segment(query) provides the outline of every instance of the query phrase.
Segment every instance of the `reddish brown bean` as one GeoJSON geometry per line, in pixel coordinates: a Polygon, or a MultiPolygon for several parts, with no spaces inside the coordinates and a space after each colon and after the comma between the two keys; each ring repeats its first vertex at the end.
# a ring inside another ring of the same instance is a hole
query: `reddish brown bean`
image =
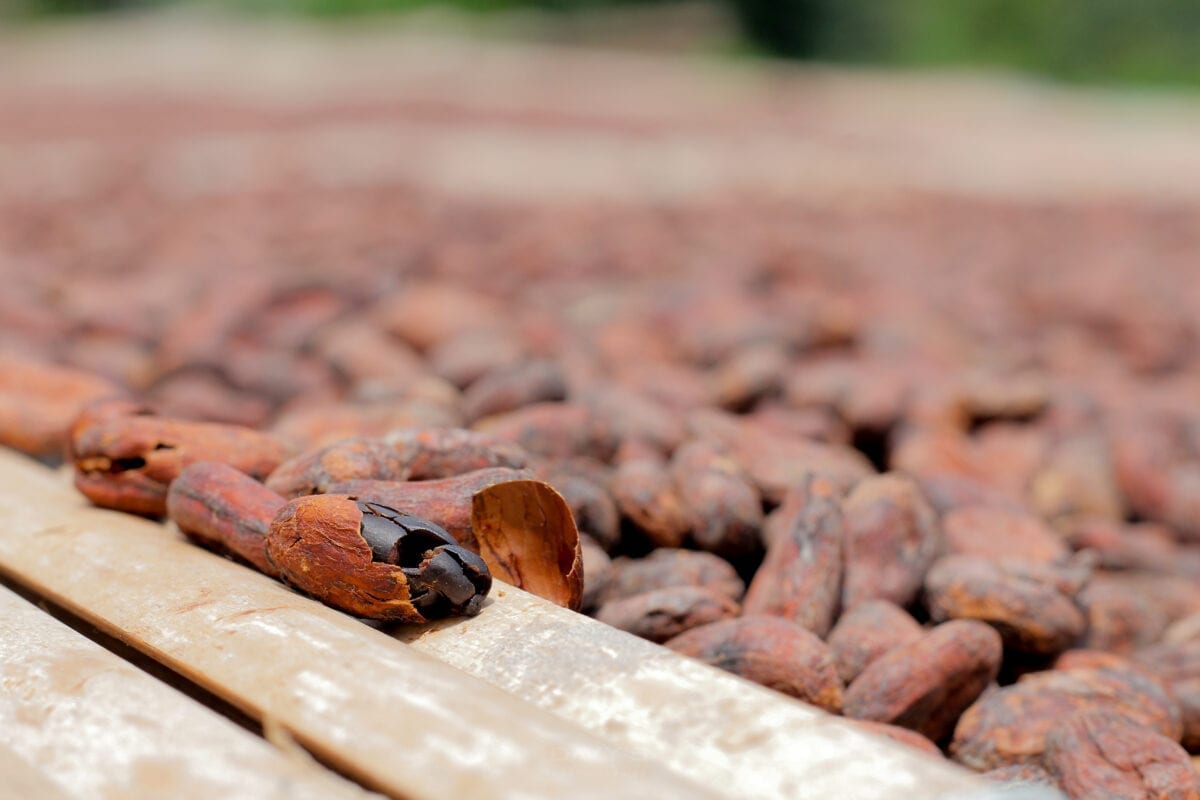
{"type": "Polygon", "coordinates": [[[942,548],[941,535],[934,512],[912,481],[899,475],[889,474],[872,477],[859,483],[842,503],[845,525],[845,569],[842,598],[844,608],[851,609],[860,603],[873,599],[885,599],[902,606],[912,601],[920,588],[926,572],[942,548]]]}
{"type": "Polygon", "coordinates": [[[870,463],[862,454],[851,448],[791,437],[781,437],[777,431],[766,429],[732,415],[705,409],[689,416],[689,426],[695,436],[717,443],[741,466],[765,498],[772,503],[780,503],[788,491],[800,484],[810,475],[820,475],[830,480],[842,492],[874,473],[870,463]]]}
{"type": "Polygon", "coordinates": [[[1084,633],[1087,621],[1071,596],[1042,576],[1023,573],[1019,563],[993,561],[973,556],[955,555],[942,558],[930,569],[925,581],[926,596],[931,616],[934,620],[969,619],[984,621],[996,627],[1003,637],[1006,645],[1022,653],[1053,654],[1070,646],[1084,633]]]}
{"type": "Polygon", "coordinates": [[[632,440],[622,445],[617,457],[617,465],[609,482],[610,493],[620,512],[657,547],[680,547],[690,530],[690,522],[665,461],[655,449],[632,440]]]}
{"type": "Polygon", "coordinates": [[[625,598],[610,601],[601,606],[594,616],[600,621],[648,640],[661,643],[691,629],[736,616],[739,610],[737,603],[722,595],[700,587],[676,586],[651,591],[625,598]]]}
{"type": "Polygon", "coordinates": [[[1200,777],[1183,748],[1166,736],[1133,723],[1123,716],[1110,711],[1098,710],[1084,713],[1059,722],[1047,733],[1044,760],[1047,771],[1072,800],[1104,800],[1117,797],[1144,798],[1148,800],[1186,800],[1200,797],[1200,777]]]}
{"type": "Polygon", "coordinates": [[[1054,725],[1083,711],[1106,709],[1122,715],[1134,723],[1156,731],[1177,742],[1182,730],[1179,707],[1162,684],[1152,675],[1136,668],[1103,667],[1099,668],[1040,672],[1026,676],[1016,684],[987,692],[960,716],[950,748],[952,757],[975,770],[984,770],[1040,759],[1045,750],[1047,734],[1054,725]]]}
{"type": "Polygon", "coordinates": [[[86,406],[103,398],[122,394],[117,386],[109,380],[85,371],[0,354],[0,444],[33,455],[41,456],[62,453],[72,422],[86,406]]]}
{"type": "Polygon", "coordinates": [[[510,366],[500,367],[482,377],[470,385],[464,393],[463,410],[467,420],[475,420],[512,411],[535,403],[564,401],[567,397],[567,387],[565,375],[557,362],[547,359],[535,359],[510,366]]]}
{"type": "Polygon", "coordinates": [[[526,465],[527,455],[513,443],[463,429],[439,429],[402,429],[383,438],[351,437],[303,454],[280,465],[266,480],[270,488],[287,497],[326,492],[332,485],[351,480],[419,481],[446,478],[493,467],[520,468],[526,465]]]}
{"type": "Polygon", "coordinates": [[[1069,550],[1060,536],[1034,515],[997,507],[983,506],[969,506],[951,510],[942,517],[942,527],[947,553],[972,555],[994,560],[1007,558],[1050,563],[1062,561],[1067,557],[1069,550]]]}
{"type": "Polygon", "coordinates": [[[827,637],[827,642],[833,655],[841,679],[848,685],[871,663],[894,648],[913,642],[922,636],[922,628],[911,615],[896,605],[884,600],[866,601],[842,615],[827,637]]]}
{"type": "Polygon", "coordinates": [[[810,477],[803,486],[788,494],[781,509],[781,529],[770,542],[765,559],[748,587],[744,604],[745,614],[765,614],[779,616],[794,622],[822,637],[828,633],[835,619],[841,599],[843,536],[843,521],[836,488],[824,478],[810,477]]]}
{"type": "Polygon", "coordinates": [[[84,413],[71,428],[70,455],[75,465],[75,486],[96,505],[159,517],[165,513],[168,486],[187,465],[202,461],[214,461],[227,464],[253,478],[264,479],[291,454],[288,448],[274,436],[242,427],[164,418],[138,413],[84,413]]]}
{"type": "Polygon", "coordinates": [[[1167,684],[1180,706],[1183,728],[1181,740],[1184,747],[1193,752],[1200,749],[1200,641],[1193,640],[1179,643],[1154,645],[1137,651],[1132,657],[1134,661],[1161,678],[1167,684]]]}
{"type": "Polygon", "coordinates": [[[674,586],[694,586],[708,589],[736,601],[740,601],[745,591],[745,584],[731,565],[723,559],[709,553],[690,550],[661,548],[640,559],[620,557],[613,560],[610,581],[599,599],[601,603],[618,598],[628,597],[656,589],[674,586]]]}
{"type": "Polygon", "coordinates": [[[668,648],[833,712],[840,710],[842,702],[842,687],[827,647],[815,635],[792,623],[776,617],[739,617],[695,628],[667,642],[668,648]]]}
{"type": "Polygon", "coordinates": [[[961,714],[997,676],[1002,654],[1000,636],[989,626],[973,621],[954,621],[937,626],[914,641],[892,649],[869,664],[845,691],[842,712],[849,717],[890,723],[915,730],[932,740],[939,741],[950,732],[961,714]]]}
{"type": "Polygon", "coordinates": [[[233,554],[267,575],[278,578],[278,572],[266,557],[266,537],[270,524],[287,500],[257,481],[227,465],[213,462],[197,462],[184,468],[170,486],[167,498],[167,514],[186,536],[206,547],[233,554]]]}
{"type": "Polygon", "coordinates": [[[513,411],[478,420],[472,425],[473,429],[515,442],[532,454],[549,458],[566,458],[578,456],[608,461],[614,453],[618,443],[616,434],[610,423],[586,405],[547,402],[529,405],[513,411]]]}
{"type": "Polygon", "coordinates": [[[672,476],[690,523],[694,540],[703,549],[724,556],[739,556],[751,553],[760,548],[760,534],[763,518],[761,498],[737,463],[725,456],[723,452],[707,442],[697,440],[687,443],[676,451],[670,466],[672,476]]]}

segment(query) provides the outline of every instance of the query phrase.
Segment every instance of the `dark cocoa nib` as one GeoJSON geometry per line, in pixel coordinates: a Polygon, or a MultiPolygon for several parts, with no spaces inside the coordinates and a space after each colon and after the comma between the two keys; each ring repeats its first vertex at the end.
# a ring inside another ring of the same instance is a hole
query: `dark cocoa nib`
{"type": "Polygon", "coordinates": [[[428,618],[464,613],[477,614],[491,586],[491,576],[482,558],[460,546],[450,534],[434,523],[376,503],[355,501],[362,514],[360,533],[371,548],[374,560],[400,566],[408,581],[411,601],[428,618]]]}

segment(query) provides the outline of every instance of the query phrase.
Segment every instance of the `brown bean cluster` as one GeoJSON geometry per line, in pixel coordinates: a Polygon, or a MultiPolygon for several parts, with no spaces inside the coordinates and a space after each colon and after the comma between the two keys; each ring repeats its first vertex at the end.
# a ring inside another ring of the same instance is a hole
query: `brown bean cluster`
{"type": "MultiPolygon", "coordinates": [[[[144,241],[112,244],[134,266],[123,279],[85,262],[59,263],[60,292],[15,271],[6,298],[50,298],[3,317],[6,340],[24,351],[0,367],[0,442],[47,458],[68,440],[80,488],[99,503],[172,517],[201,540],[198,504],[234,491],[231,528],[207,542],[334,603],[361,611],[404,581],[416,611],[473,612],[484,588],[473,553],[486,551],[472,498],[508,481],[546,481],[564,497],[584,538],[583,607],[599,619],[1003,780],[1056,784],[1070,796],[1193,797],[1198,789],[1187,755],[1200,749],[1200,284],[1194,280],[1195,210],[1128,206],[1039,208],[918,196],[869,208],[798,207],[761,200],[673,209],[539,205],[524,208],[351,195],[257,206],[257,229],[232,225],[229,266],[159,271],[144,241]],[[317,515],[371,576],[334,598],[333,579],[305,585],[291,559],[305,512],[317,515]],[[221,490],[219,476],[188,473],[215,460],[263,483],[221,490]],[[151,403],[167,416],[148,415],[127,401],[92,406],[68,429],[86,403],[120,391],[151,403]],[[331,240],[307,216],[355,217],[331,240]]],[[[199,245],[186,234],[213,209],[152,209],[147,223],[182,250],[199,245]]],[[[571,573],[570,554],[552,559],[554,572],[571,573]]]]}

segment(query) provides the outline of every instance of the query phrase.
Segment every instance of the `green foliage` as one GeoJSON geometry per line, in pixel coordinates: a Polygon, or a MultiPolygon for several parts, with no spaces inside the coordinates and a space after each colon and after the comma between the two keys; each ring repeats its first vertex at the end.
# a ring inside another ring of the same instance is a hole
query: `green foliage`
{"type": "MultiPolygon", "coordinates": [[[[731,6],[756,51],[787,57],[903,65],[976,65],[1014,68],[1072,80],[1186,84],[1200,87],[1200,0],[723,0],[731,6]]],[[[399,11],[439,4],[482,13],[528,6],[566,12],[598,6],[652,2],[656,0],[206,0],[254,12],[333,16],[399,11]]],[[[0,10],[13,5],[27,13],[77,13],[162,4],[180,0],[0,0],[0,10]]]]}
{"type": "Polygon", "coordinates": [[[773,28],[777,38],[756,37],[776,55],[911,65],[977,65],[1011,67],[1073,80],[1200,84],[1200,1],[1192,0],[931,0],[733,0],[747,31],[773,28]],[[798,12],[808,20],[808,30],[797,22],[798,12]]]}

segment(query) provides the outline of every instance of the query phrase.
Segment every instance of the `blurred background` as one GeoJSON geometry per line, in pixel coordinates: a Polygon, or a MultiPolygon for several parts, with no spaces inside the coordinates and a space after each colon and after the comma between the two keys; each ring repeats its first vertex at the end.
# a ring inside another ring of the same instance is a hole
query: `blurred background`
{"type": "MultiPolygon", "coordinates": [[[[1200,249],[1200,107],[1191,91],[1200,77],[1200,6],[1185,0],[1090,0],[741,0],[674,2],[575,0],[0,0],[0,351],[95,372],[142,395],[166,413],[293,430],[344,402],[357,409],[335,433],[388,431],[416,376],[453,377],[429,423],[462,424],[459,392],[478,374],[451,369],[459,351],[506,341],[509,354],[549,356],[563,364],[572,399],[615,383],[681,413],[716,403],[742,410],[778,400],[788,370],[836,356],[870,373],[881,362],[953,376],[975,368],[1085,372],[1090,392],[1136,401],[1100,383],[1159,373],[1190,380],[1200,334],[1195,258],[1200,249]],[[762,394],[716,401],[722,366],[765,337],[783,348],[783,360],[750,361],[767,376],[762,394]],[[403,321],[432,284],[437,335],[407,333],[403,321]]],[[[894,420],[865,427],[864,441],[883,441],[894,420]]],[[[1191,385],[1163,396],[1194,405],[1191,385]]]]}
{"type": "Polygon", "coordinates": [[[930,66],[961,65],[1010,68],[1072,81],[1200,86],[1200,5],[1192,0],[1094,0],[1084,3],[1056,0],[694,0],[683,2],[663,0],[0,0],[0,9],[11,19],[37,20],[58,15],[139,11],[176,7],[246,14],[350,19],[387,14],[428,21],[431,13],[456,15],[459,26],[489,26],[555,40],[598,40],[608,44],[699,49],[718,54],[754,55],[879,65],[930,66]]]}

